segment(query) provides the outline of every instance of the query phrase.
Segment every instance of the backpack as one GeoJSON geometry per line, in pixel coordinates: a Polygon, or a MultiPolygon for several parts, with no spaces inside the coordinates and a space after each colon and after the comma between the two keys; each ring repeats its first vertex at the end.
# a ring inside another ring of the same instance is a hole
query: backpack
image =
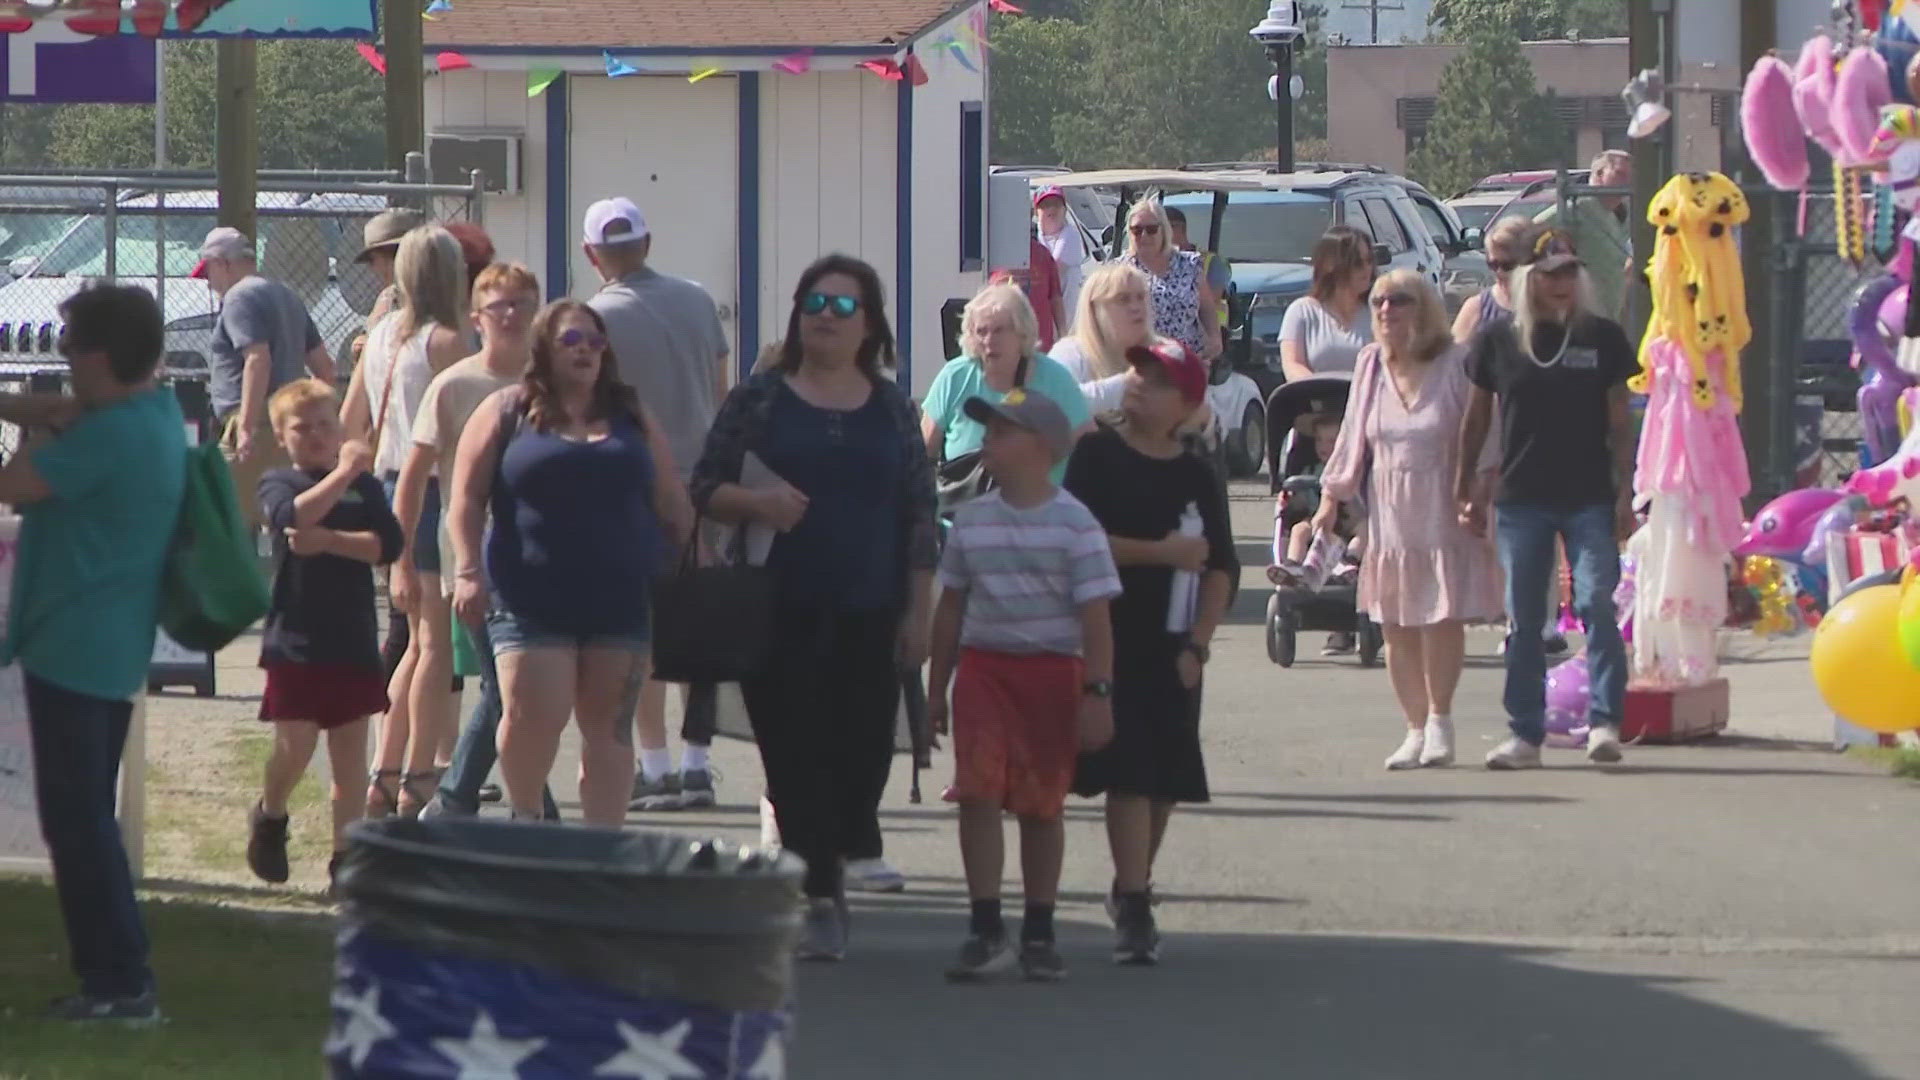
{"type": "Polygon", "coordinates": [[[159,626],[176,643],[191,651],[216,652],[246,631],[269,610],[269,590],[256,565],[256,554],[239,511],[229,468],[219,443],[208,443],[187,449],[180,515],[163,570],[159,606],[159,626]]]}

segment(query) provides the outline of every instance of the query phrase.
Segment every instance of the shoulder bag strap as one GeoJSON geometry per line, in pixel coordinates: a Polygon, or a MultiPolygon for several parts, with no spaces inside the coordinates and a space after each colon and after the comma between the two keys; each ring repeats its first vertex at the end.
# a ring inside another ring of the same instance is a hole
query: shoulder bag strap
{"type": "Polygon", "coordinates": [[[1013,384],[1013,388],[1025,388],[1028,376],[1030,359],[1027,355],[1023,354],[1017,364],[1013,384]]]}
{"type": "MultiPolygon", "coordinates": [[[[374,416],[370,443],[376,459],[383,435],[400,358],[400,352],[406,342],[397,340],[389,351],[389,369],[385,376],[378,412],[374,416]]],[[[397,317],[390,314],[389,319],[397,317]]],[[[397,325],[395,335],[397,339],[397,325]]]]}

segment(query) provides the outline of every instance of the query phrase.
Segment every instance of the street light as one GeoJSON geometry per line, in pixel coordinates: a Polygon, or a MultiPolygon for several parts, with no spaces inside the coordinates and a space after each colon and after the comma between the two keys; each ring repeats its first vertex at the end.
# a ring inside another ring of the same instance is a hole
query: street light
{"type": "Polygon", "coordinates": [[[1295,44],[1305,32],[1299,16],[1298,5],[1294,0],[1275,0],[1269,5],[1266,17],[1248,32],[1254,39],[1264,45],[1276,68],[1274,85],[1277,104],[1276,144],[1278,171],[1283,174],[1293,172],[1294,166],[1293,107],[1293,52],[1295,44]]]}

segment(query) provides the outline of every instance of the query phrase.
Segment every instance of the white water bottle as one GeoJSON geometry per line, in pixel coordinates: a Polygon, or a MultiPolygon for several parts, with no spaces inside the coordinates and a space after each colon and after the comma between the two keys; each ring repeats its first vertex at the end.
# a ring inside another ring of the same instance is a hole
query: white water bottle
{"type": "MultiPolygon", "coordinates": [[[[1167,628],[1170,633],[1185,633],[1191,630],[1197,609],[1199,574],[1189,570],[1175,570],[1171,584],[1167,628]]],[[[1196,503],[1190,503],[1182,515],[1177,532],[1180,536],[1195,537],[1203,536],[1203,525],[1196,503]]]]}

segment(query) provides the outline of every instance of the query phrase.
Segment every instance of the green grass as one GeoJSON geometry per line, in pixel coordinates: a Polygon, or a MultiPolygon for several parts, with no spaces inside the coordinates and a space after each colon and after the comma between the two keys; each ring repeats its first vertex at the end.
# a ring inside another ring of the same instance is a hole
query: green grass
{"type": "Polygon", "coordinates": [[[198,900],[146,897],[143,908],[154,947],[154,963],[167,1025],[148,1031],[103,1031],[46,1023],[37,1017],[48,1001],[73,989],[58,910],[48,883],[0,877],[0,926],[8,943],[0,952],[0,1080],[152,1080],[159,1077],[228,1080],[318,1076],[322,1072],[321,1047],[328,1021],[332,920],[321,913],[262,913],[198,900]]]}
{"type": "Polygon", "coordinates": [[[1920,781],[1920,750],[1903,747],[1897,748],[1855,747],[1852,752],[1886,766],[1893,776],[1920,781]]]}

